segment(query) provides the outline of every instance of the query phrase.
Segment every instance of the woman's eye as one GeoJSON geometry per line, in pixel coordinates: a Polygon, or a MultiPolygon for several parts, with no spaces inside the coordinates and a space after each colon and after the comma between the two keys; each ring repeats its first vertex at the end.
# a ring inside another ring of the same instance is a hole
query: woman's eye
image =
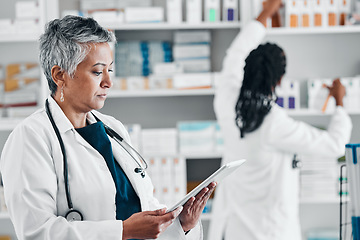
{"type": "Polygon", "coordinates": [[[113,69],[109,69],[108,72],[113,72],[113,69]]]}
{"type": "Polygon", "coordinates": [[[97,76],[98,76],[103,73],[101,72],[92,72],[97,76]]]}

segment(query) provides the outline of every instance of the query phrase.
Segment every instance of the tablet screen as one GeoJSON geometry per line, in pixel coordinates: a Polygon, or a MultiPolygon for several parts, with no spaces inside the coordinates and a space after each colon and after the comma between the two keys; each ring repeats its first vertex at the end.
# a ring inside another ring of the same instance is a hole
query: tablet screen
{"type": "Polygon", "coordinates": [[[228,176],[240,167],[240,166],[247,160],[244,159],[240,160],[236,160],[222,166],[216,171],[212,174],[206,179],[202,182],[190,192],[182,199],[179,201],[173,206],[166,211],[170,212],[183,205],[192,197],[197,195],[203,188],[208,186],[211,182],[215,182],[220,183],[222,179],[228,176]]]}

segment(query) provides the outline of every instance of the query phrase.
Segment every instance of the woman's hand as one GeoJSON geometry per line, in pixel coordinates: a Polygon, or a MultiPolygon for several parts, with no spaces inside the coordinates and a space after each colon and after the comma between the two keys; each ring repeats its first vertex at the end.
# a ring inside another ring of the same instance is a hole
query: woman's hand
{"type": "Polygon", "coordinates": [[[282,1],[280,0],[267,0],[263,6],[263,10],[262,11],[257,18],[257,21],[261,22],[265,27],[266,25],[266,20],[271,17],[275,14],[276,14],[279,9],[282,5],[282,1]]]}
{"type": "Polygon", "coordinates": [[[343,106],[343,97],[344,97],[346,93],[346,89],[345,88],[340,81],[340,79],[338,78],[333,81],[332,86],[326,86],[329,90],[329,95],[333,96],[335,99],[337,107],[338,106],[343,106]]]}
{"type": "Polygon", "coordinates": [[[170,226],[183,209],[183,207],[180,207],[175,210],[166,214],[166,208],[160,209],[153,211],[147,211],[136,213],[131,216],[123,222],[123,235],[122,239],[154,239],[158,238],[161,233],[169,226],[170,226]]]}
{"type": "Polygon", "coordinates": [[[191,198],[184,204],[183,209],[179,216],[180,222],[185,233],[186,232],[190,230],[195,227],[204,208],[210,196],[214,190],[216,186],[216,182],[213,182],[199,192],[196,196],[191,198]]]}

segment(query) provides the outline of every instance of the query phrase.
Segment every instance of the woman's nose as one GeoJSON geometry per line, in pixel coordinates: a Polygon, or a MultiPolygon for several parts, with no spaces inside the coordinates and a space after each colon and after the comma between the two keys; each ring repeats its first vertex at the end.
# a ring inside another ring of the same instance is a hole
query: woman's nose
{"type": "Polygon", "coordinates": [[[113,84],[112,79],[111,81],[111,77],[109,73],[110,72],[108,72],[104,74],[103,77],[101,84],[101,87],[111,88],[113,84]]]}

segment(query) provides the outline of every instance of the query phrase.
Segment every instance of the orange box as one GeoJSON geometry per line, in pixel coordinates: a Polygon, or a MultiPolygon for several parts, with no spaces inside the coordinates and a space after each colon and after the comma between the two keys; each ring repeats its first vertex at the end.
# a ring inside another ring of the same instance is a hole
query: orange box
{"type": "Polygon", "coordinates": [[[0,236],[0,240],[11,240],[11,237],[9,236],[0,236]]]}
{"type": "Polygon", "coordinates": [[[316,27],[322,26],[322,15],[321,13],[318,13],[314,14],[314,26],[318,26],[316,27]]]}
{"type": "Polygon", "coordinates": [[[335,26],[336,24],[336,14],[334,13],[329,13],[328,16],[328,25],[331,26],[335,26]]]}
{"type": "Polygon", "coordinates": [[[309,14],[303,14],[302,17],[302,27],[309,27],[310,25],[310,18],[309,14]]]}
{"type": "Polygon", "coordinates": [[[8,92],[20,89],[23,84],[26,85],[35,82],[39,80],[38,78],[26,78],[22,79],[8,78],[9,79],[5,79],[4,84],[4,88],[5,92],[8,92]]]}
{"type": "Polygon", "coordinates": [[[298,27],[298,15],[294,14],[291,14],[290,17],[290,27],[298,27]]]}
{"type": "Polygon", "coordinates": [[[6,68],[6,78],[10,78],[15,75],[21,73],[22,71],[32,69],[30,68],[38,67],[38,64],[34,63],[26,63],[22,64],[18,63],[16,64],[8,64],[6,68]]]}

